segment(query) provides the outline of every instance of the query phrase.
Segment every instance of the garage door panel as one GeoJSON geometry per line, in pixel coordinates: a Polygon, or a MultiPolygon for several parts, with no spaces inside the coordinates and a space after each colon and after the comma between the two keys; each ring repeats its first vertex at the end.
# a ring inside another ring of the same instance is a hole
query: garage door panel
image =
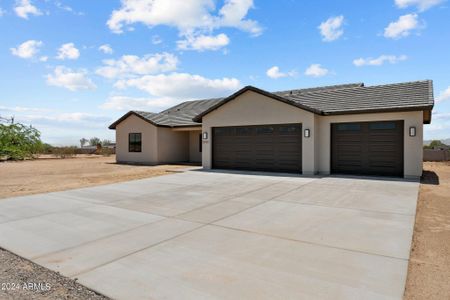
{"type": "Polygon", "coordinates": [[[368,122],[337,124],[332,124],[331,129],[332,136],[331,169],[332,173],[359,174],[372,175],[403,176],[403,121],[381,121],[379,122],[368,122]]]}
{"type": "Polygon", "coordinates": [[[223,129],[223,127],[213,128],[213,168],[237,169],[242,170],[257,170],[287,172],[293,172],[300,173],[302,166],[301,162],[302,156],[301,151],[302,145],[301,124],[279,124],[275,125],[243,126],[223,129]]]}

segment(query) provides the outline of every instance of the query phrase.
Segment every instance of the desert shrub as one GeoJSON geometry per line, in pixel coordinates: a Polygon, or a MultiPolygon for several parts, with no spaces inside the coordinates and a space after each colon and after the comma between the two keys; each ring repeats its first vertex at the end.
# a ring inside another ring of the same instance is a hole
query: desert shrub
{"type": "Polygon", "coordinates": [[[51,152],[52,152],[53,155],[60,158],[70,158],[75,156],[76,154],[76,147],[72,146],[70,147],[53,147],[51,152]]]}
{"type": "Polygon", "coordinates": [[[41,152],[43,145],[40,138],[40,131],[33,127],[18,123],[11,124],[0,124],[0,157],[6,157],[6,159],[17,160],[21,160],[34,157],[41,152]]]}
{"type": "Polygon", "coordinates": [[[113,150],[111,148],[103,147],[102,147],[100,151],[100,154],[104,156],[111,156],[113,154],[113,150]]]}

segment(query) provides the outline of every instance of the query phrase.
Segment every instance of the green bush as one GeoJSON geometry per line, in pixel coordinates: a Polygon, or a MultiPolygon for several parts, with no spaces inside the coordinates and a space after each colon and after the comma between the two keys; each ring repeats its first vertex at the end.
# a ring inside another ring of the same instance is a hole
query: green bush
{"type": "Polygon", "coordinates": [[[6,159],[21,160],[28,158],[34,158],[42,149],[43,145],[40,138],[40,132],[36,128],[18,123],[12,124],[0,124],[0,157],[6,157],[6,159]]]}

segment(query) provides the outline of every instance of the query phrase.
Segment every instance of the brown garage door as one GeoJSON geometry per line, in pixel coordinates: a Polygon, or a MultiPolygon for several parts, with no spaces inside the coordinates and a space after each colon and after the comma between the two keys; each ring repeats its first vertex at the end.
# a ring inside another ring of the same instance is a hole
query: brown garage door
{"type": "Polygon", "coordinates": [[[302,128],[301,124],[278,124],[274,125],[247,126],[229,127],[219,127],[213,128],[213,168],[224,169],[251,170],[261,171],[290,172],[301,173],[302,167],[302,128]]]}
{"type": "Polygon", "coordinates": [[[403,176],[403,121],[384,121],[380,122],[340,123],[331,125],[331,173],[337,173],[348,174],[371,175],[394,176],[403,176]]]}

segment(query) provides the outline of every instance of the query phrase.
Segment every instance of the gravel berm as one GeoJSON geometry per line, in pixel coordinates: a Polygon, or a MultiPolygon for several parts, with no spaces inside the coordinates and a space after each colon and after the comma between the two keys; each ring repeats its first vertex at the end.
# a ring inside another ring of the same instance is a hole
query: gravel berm
{"type": "Polygon", "coordinates": [[[4,249],[0,248],[0,299],[68,299],[99,300],[110,299],[83,286],[72,279],[65,277],[58,273],[45,268],[12,253],[4,249]]]}

